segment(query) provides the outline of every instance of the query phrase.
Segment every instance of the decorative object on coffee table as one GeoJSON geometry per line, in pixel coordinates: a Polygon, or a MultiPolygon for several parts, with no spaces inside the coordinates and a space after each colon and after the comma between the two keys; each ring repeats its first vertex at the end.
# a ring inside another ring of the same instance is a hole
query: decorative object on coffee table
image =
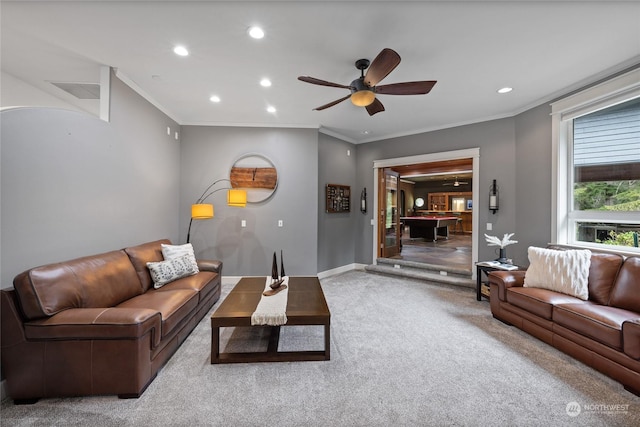
{"type": "Polygon", "coordinates": [[[276,252],[274,250],[273,258],[271,278],[271,282],[269,285],[270,289],[265,290],[263,293],[264,296],[271,296],[276,294],[287,287],[287,285],[284,285],[285,279],[284,267],[282,257],[282,250],[281,253],[281,274],[278,273],[277,260],[276,252]]]}

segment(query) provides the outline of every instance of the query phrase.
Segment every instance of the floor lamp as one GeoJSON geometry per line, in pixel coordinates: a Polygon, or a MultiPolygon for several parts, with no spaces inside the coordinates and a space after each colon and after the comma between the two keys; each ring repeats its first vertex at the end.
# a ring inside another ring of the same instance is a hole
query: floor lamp
{"type": "Polygon", "coordinates": [[[247,202],[247,194],[245,190],[237,189],[230,187],[224,187],[209,191],[218,183],[225,181],[231,183],[230,179],[220,179],[215,181],[210,185],[207,188],[191,207],[191,217],[187,237],[187,243],[190,243],[190,232],[193,220],[210,219],[214,217],[214,205],[209,203],[204,203],[206,199],[216,192],[223,190],[228,190],[227,195],[227,205],[237,207],[245,207],[247,202]]]}

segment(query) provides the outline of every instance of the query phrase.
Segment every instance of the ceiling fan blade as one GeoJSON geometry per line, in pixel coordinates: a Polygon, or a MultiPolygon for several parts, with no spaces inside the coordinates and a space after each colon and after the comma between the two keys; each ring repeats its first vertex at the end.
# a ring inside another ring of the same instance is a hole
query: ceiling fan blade
{"type": "Polygon", "coordinates": [[[325,86],[341,88],[350,89],[350,87],[344,85],[331,82],[315,78],[307,76],[300,76],[297,78],[301,81],[313,84],[325,86]]]}
{"type": "Polygon", "coordinates": [[[414,82],[407,82],[384,85],[375,87],[375,92],[379,94],[402,95],[410,95],[425,94],[429,93],[437,81],[416,81],[414,82]]]}
{"type": "Polygon", "coordinates": [[[365,107],[370,116],[372,116],[377,113],[380,112],[385,111],[385,109],[382,103],[376,98],[371,104],[365,107]]]}
{"type": "Polygon", "coordinates": [[[329,103],[316,108],[313,109],[319,111],[333,106],[349,98],[350,98],[351,94],[349,94],[349,95],[329,103]]]}
{"type": "Polygon", "coordinates": [[[388,48],[384,48],[373,61],[367,71],[364,81],[368,86],[372,87],[376,85],[398,66],[401,60],[400,56],[396,52],[388,48]]]}

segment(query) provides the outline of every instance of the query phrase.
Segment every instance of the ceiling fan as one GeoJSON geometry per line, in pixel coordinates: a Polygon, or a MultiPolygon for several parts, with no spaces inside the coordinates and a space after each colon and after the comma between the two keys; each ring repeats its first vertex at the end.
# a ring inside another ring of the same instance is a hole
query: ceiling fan
{"type": "Polygon", "coordinates": [[[454,182],[449,183],[447,182],[446,182],[442,185],[447,186],[448,186],[452,185],[456,187],[460,186],[461,185],[468,184],[468,182],[466,182],[458,181],[457,177],[456,176],[454,182]]]}
{"type": "Polygon", "coordinates": [[[304,82],[318,85],[348,89],[352,92],[344,97],[316,108],[313,110],[324,110],[350,98],[353,104],[357,106],[365,107],[370,116],[385,110],[383,104],[376,98],[376,94],[401,95],[428,94],[437,81],[420,81],[397,83],[378,86],[376,85],[396,68],[402,59],[393,49],[384,48],[371,63],[368,59],[360,59],[355,62],[355,67],[361,71],[361,76],[352,81],[350,85],[345,85],[334,83],[308,76],[299,76],[298,79],[304,82]],[[368,68],[366,75],[364,70],[368,68]]]}

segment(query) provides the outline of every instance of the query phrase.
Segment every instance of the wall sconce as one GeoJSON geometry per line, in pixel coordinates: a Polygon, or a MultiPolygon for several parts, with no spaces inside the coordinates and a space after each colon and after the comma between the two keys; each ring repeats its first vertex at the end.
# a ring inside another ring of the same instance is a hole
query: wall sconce
{"type": "Polygon", "coordinates": [[[489,200],[489,211],[490,209],[494,215],[498,209],[499,211],[499,193],[496,181],[494,178],[490,191],[489,200]]]}
{"type": "Polygon", "coordinates": [[[362,191],[360,201],[360,209],[363,214],[366,214],[367,212],[367,206],[366,193],[366,189],[365,187],[362,191]]]}
{"type": "Polygon", "coordinates": [[[230,184],[230,179],[220,179],[215,181],[210,185],[207,188],[191,207],[191,217],[187,237],[187,243],[190,243],[190,232],[193,220],[196,219],[210,219],[214,217],[214,208],[213,204],[204,203],[207,198],[218,191],[224,190],[228,190],[227,195],[227,205],[237,207],[245,207],[247,202],[247,194],[245,190],[234,189],[230,187],[223,187],[209,192],[216,184],[223,181],[228,181],[230,184]]]}

